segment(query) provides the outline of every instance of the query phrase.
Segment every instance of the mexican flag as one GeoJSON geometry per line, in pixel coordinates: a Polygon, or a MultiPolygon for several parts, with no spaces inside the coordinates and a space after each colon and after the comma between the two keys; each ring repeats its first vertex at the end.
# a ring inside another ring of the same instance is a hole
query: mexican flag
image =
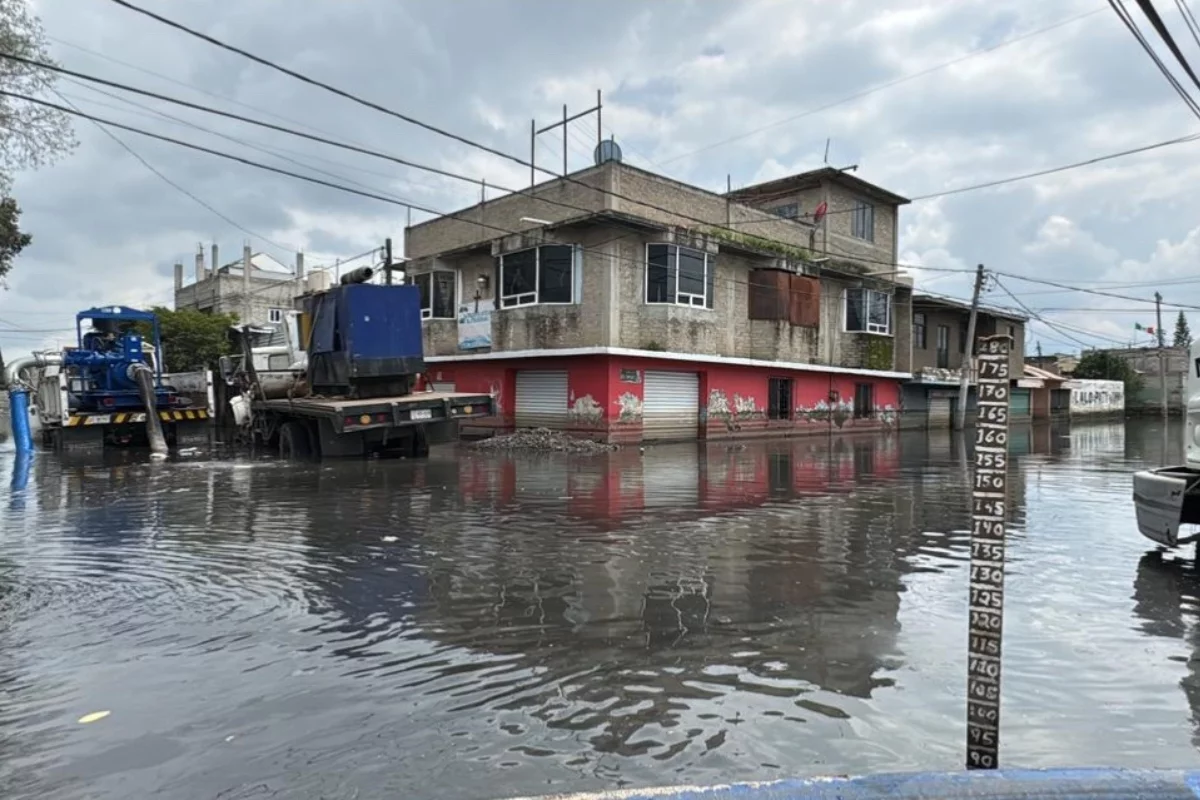
{"type": "Polygon", "coordinates": [[[1145,327],[1140,324],[1135,322],[1134,326],[1136,330],[1145,332],[1150,335],[1155,335],[1156,330],[1154,326],[1145,327]]]}

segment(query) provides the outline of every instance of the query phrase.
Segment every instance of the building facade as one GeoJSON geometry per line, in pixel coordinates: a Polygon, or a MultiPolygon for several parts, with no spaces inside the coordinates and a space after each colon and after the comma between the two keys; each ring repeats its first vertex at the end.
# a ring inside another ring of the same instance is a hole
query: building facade
{"type": "Polygon", "coordinates": [[[1125,398],[1126,409],[1132,414],[1160,414],[1164,387],[1166,392],[1168,411],[1172,414],[1183,414],[1186,403],[1186,391],[1189,350],[1183,347],[1167,347],[1160,350],[1156,347],[1140,347],[1136,348],[1113,349],[1108,352],[1127,362],[1141,377],[1141,388],[1125,398]]]}
{"type": "Polygon", "coordinates": [[[900,411],[901,385],[911,371],[911,281],[895,269],[896,210],[907,200],[834,170],[823,170],[719,195],[612,160],[562,178],[406,229],[407,278],[421,287],[427,378],[436,388],[495,392],[500,412],[493,424],[503,428],[544,426],[611,441],[705,438],[894,427],[900,411]]]}
{"type": "Polygon", "coordinates": [[[265,253],[249,253],[250,271],[248,282],[243,274],[244,257],[213,268],[218,263],[219,249],[213,245],[210,265],[205,263],[205,252],[201,247],[196,254],[194,280],[185,284],[184,266],[178,262],[175,266],[174,306],[176,310],[191,309],[214,314],[233,313],[241,322],[259,326],[282,322],[287,311],[293,308],[296,296],[303,292],[304,278],[303,254],[297,254],[294,271],[265,253]]]}
{"type": "MultiPolygon", "coordinates": [[[[905,384],[903,392],[904,412],[902,423],[904,427],[919,428],[925,427],[938,428],[950,426],[958,403],[962,366],[971,360],[967,345],[970,305],[952,300],[917,294],[912,299],[912,379],[905,384]]],[[[1026,419],[1032,416],[1032,401],[1028,389],[1016,385],[1017,379],[1023,377],[1024,357],[1025,317],[982,306],[977,313],[976,338],[1006,334],[1011,338],[1010,375],[1014,381],[1009,411],[1014,419],[1026,419]]],[[[967,414],[972,415],[975,409],[975,366],[972,362],[970,369],[967,414]]]]}

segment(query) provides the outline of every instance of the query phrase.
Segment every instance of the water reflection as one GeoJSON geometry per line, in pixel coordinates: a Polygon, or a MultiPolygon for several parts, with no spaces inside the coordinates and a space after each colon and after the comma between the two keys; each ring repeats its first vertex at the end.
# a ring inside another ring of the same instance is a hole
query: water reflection
{"type": "MultiPolygon", "coordinates": [[[[969,496],[969,442],[948,432],[629,449],[589,459],[460,450],[419,462],[293,465],[249,460],[168,463],[36,461],[21,510],[9,503],[0,553],[0,685],[12,701],[0,706],[0,782],[8,797],[249,796],[284,791],[290,796],[447,796],[478,797],[621,785],[958,766],[961,751],[963,607],[969,496]],[[90,727],[73,724],[81,713],[112,707],[113,717],[90,727]]],[[[1014,429],[1009,492],[1013,528],[1012,725],[1036,724],[1010,744],[1020,763],[1136,763],[1180,753],[1156,727],[1154,746],[1089,740],[1100,695],[1117,679],[1106,671],[1140,662],[1145,640],[1171,635],[1146,628],[1116,639],[1141,546],[1131,525],[1127,475],[1143,433],[1120,426],[1014,429]],[[1099,634],[1070,651],[1081,617],[1103,627],[1110,665],[1081,656],[1099,634]],[[1064,709],[1039,708],[1033,698],[1055,692],[1085,723],[1063,732],[1064,709]],[[1071,668],[1087,672],[1065,692],[1060,681],[1071,668]]],[[[1147,658],[1134,686],[1140,698],[1171,686],[1159,662],[1147,658]]],[[[1137,614],[1163,621],[1172,613],[1139,601],[1137,614]]]]}

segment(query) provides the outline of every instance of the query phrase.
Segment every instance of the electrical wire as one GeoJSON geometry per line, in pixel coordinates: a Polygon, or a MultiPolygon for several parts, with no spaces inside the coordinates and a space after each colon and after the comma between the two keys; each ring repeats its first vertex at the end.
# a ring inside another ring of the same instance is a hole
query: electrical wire
{"type": "Polygon", "coordinates": [[[1045,27],[1034,30],[988,47],[982,48],[922,70],[904,75],[834,101],[744,132],[688,152],[657,162],[647,162],[654,166],[660,167],[755,135],[844,104],[967,61],[978,56],[990,53],[1095,15],[1101,13],[1103,9],[1096,9],[1060,21],[1045,27]]]}
{"type": "Polygon", "coordinates": [[[1169,30],[1158,13],[1151,0],[1135,0],[1155,30],[1187,74],[1197,88],[1200,88],[1200,79],[1193,70],[1190,64],[1178,46],[1169,30]]]}
{"type": "MultiPolygon", "coordinates": [[[[1068,290],[1142,303],[1155,304],[1155,300],[1151,299],[1134,297],[1100,290],[1082,287],[1073,287],[1069,285],[1048,280],[1030,277],[1008,272],[993,270],[988,270],[990,274],[1011,278],[1037,284],[1042,284],[1068,290]]],[[[1194,310],[1200,310],[1200,306],[1164,302],[1160,305],[1177,309],[1194,310]]]]}
{"type": "Polygon", "coordinates": [[[1021,308],[1032,318],[1085,347],[1091,346],[1067,334],[1064,329],[1073,330],[1097,339],[1123,344],[1124,342],[1107,335],[1063,323],[1053,323],[1033,310],[1012,293],[1004,283],[997,278],[993,276],[995,285],[1001,289],[1021,308]]]}
{"type": "MultiPolygon", "coordinates": [[[[124,0],[110,0],[118,5],[155,20],[162,24],[190,35],[227,51],[232,52],[305,83],[320,88],[364,106],[491,154],[496,155],[519,165],[553,176],[554,172],[464,136],[450,132],[303,74],[155,13],[124,0]]],[[[734,230],[725,226],[715,225],[709,221],[696,218],[603,188],[594,186],[566,174],[558,178],[588,190],[598,192],[647,208],[719,229],[734,230]]],[[[764,216],[761,221],[778,221],[775,216],[764,216]]]]}
{"type": "Polygon", "coordinates": [[[1162,61],[1133,21],[1120,0],[1108,0],[1109,5],[1176,92],[1196,117],[1200,117],[1200,107],[1162,61]]]}
{"type": "Polygon", "coordinates": [[[1200,46],[1200,26],[1197,22],[1185,0],[1175,0],[1175,3],[1181,14],[1195,42],[1200,46]]]}
{"type": "MultiPolygon", "coordinates": [[[[148,170],[169,185],[233,227],[250,236],[284,251],[288,248],[244,226],[226,215],[190,191],[167,176],[155,167],[129,145],[96,120],[91,120],[96,127],[115,142],[148,170]]],[[[73,109],[80,110],[72,102],[56,90],[51,90],[73,109]]]]}

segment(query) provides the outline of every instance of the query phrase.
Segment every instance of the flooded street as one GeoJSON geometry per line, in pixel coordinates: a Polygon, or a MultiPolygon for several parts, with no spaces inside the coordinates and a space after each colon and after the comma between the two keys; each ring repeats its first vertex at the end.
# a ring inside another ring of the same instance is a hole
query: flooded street
{"type": "MultiPolygon", "coordinates": [[[[12,798],[298,798],[495,797],[611,787],[962,767],[964,744],[968,461],[948,432],[739,444],[673,445],[580,458],[444,449],[426,462],[355,462],[296,467],[275,461],[67,462],[40,455],[24,490],[0,498],[0,795],[12,798]],[[112,713],[88,725],[77,720],[97,710],[112,713]]],[[[1195,764],[1200,726],[1200,576],[1189,563],[1151,557],[1134,524],[1130,473],[1180,456],[1180,431],[1152,422],[1013,430],[1001,758],[1005,766],[1183,766],[1195,764]]],[[[13,470],[12,453],[0,455],[5,487],[13,470]]]]}

